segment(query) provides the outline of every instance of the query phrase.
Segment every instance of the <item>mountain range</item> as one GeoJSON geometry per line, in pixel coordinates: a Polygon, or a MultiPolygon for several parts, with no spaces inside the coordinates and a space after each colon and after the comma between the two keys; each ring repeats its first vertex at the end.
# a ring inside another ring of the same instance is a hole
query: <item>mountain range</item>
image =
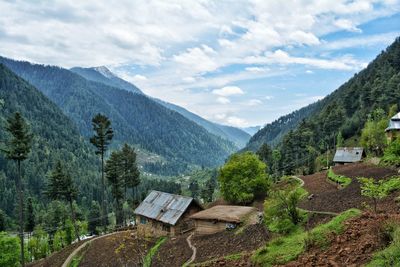
{"type": "Polygon", "coordinates": [[[18,75],[37,88],[60,108],[76,125],[81,135],[87,138],[92,135],[91,118],[98,113],[102,113],[109,117],[115,132],[114,145],[119,145],[125,142],[133,144],[141,149],[159,155],[161,160],[154,162],[149,162],[147,167],[154,173],[171,175],[196,166],[214,167],[222,163],[232,153],[238,149],[233,142],[210,133],[204,128],[173,110],[169,109],[143,94],[137,87],[120,79],[104,68],[95,69],[84,76],[96,77],[96,81],[87,79],[69,70],[54,66],[45,66],[22,61],[17,61],[1,57],[0,61],[18,75]]]}

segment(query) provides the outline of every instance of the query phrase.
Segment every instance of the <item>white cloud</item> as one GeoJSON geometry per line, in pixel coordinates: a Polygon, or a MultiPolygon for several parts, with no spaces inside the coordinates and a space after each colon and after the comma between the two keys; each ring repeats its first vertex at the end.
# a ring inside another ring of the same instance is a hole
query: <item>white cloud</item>
{"type": "Polygon", "coordinates": [[[341,29],[354,32],[361,32],[361,29],[357,28],[351,20],[347,19],[339,19],[335,21],[334,20],[334,25],[340,28],[341,29]]]}
{"type": "Polygon", "coordinates": [[[138,74],[136,75],[131,79],[135,82],[139,82],[146,81],[148,80],[146,76],[138,74]]]}
{"type": "Polygon", "coordinates": [[[228,98],[224,97],[219,97],[215,100],[219,103],[222,104],[229,104],[231,102],[228,98]]]}
{"type": "Polygon", "coordinates": [[[241,88],[240,88],[236,86],[227,86],[220,89],[216,89],[212,91],[213,94],[221,96],[225,96],[240,95],[244,94],[244,93],[241,88]]]}
{"type": "Polygon", "coordinates": [[[234,116],[229,116],[231,117],[227,117],[225,120],[227,124],[238,127],[245,127],[249,126],[248,122],[244,119],[234,116]]]}
{"type": "MultiPolygon", "coordinates": [[[[305,69],[319,69],[348,71],[350,73],[360,70],[366,63],[361,55],[354,56],[328,52],[338,49],[376,44],[387,45],[397,36],[398,32],[382,35],[366,36],[360,32],[361,24],[398,13],[400,9],[400,0],[345,0],[327,1],[315,0],[305,1],[289,0],[284,2],[259,0],[237,1],[224,0],[216,1],[187,1],[175,0],[165,1],[123,0],[113,3],[98,0],[76,1],[57,0],[48,2],[34,1],[0,1],[0,55],[47,64],[55,64],[65,67],[106,65],[125,79],[139,83],[142,90],[151,95],[182,105],[210,118],[214,118],[214,114],[226,114],[223,123],[229,123],[227,118],[232,118],[233,123],[241,124],[236,118],[252,120],[253,115],[242,115],[251,108],[243,103],[258,95],[271,94],[267,92],[250,92],[250,90],[264,90],[264,85],[259,89],[248,88],[238,105],[221,105],[222,102],[232,101],[227,97],[244,94],[241,89],[232,94],[220,90],[251,81],[291,74],[292,68],[300,65],[305,69]],[[325,41],[325,35],[344,30],[349,32],[350,38],[325,41]],[[222,88],[210,92],[210,88],[222,88]],[[321,56],[325,51],[327,56],[321,56]]],[[[261,124],[265,121],[251,121],[252,124],[261,124]]],[[[278,84],[281,89],[286,84],[278,84]]],[[[275,95],[277,102],[280,97],[275,95]]],[[[266,97],[260,99],[271,100],[266,97]]]]}
{"type": "Polygon", "coordinates": [[[264,99],[269,100],[271,100],[275,97],[271,96],[267,95],[268,96],[264,96],[264,99]]]}
{"type": "Polygon", "coordinates": [[[178,63],[182,64],[189,68],[201,73],[204,72],[215,71],[218,67],[218,65],[213,58],[216,53],[213,49],[206,45],[202,45],[201,47],[189,48],[184,52],[180,54],[173,56],[174,61],[178,63]]]}
{"type": "Polygon", "coordinates": [[[262,101],[258,99],[252,99],[248,100],[245,104],[245,105],[252,106],[257,106],[262,104],[262,101]]]}
{"type": "Polygon", "coordinates": [[[306,73],[308,74],[312,74],[315,73],[311,70],[306,70],[306,73]]]}

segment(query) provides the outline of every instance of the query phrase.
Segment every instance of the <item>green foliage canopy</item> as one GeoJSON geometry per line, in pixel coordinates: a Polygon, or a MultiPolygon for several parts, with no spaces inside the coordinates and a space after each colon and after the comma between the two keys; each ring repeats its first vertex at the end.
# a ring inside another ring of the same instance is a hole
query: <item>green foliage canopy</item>
{"type": "Polygon", "coordinates": [[[218,180],[220,184],[220,189],[224,199],[232,203],[241,204],[251,203],[256,197],[267,194],[270,183],[270,177],[265,172],[266,166],[263,162],[259,160],[258,156],[250,152],[246,152],[241,154],[234,154],[223,167],[219,170],[218,180]]]}

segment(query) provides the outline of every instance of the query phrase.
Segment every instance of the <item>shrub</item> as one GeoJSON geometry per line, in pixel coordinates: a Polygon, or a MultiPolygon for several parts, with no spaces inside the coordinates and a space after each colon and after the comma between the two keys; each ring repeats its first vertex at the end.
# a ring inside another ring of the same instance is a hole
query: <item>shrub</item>
{"type": "Polygon", "coordinates": [[[382,157],[381,164],[387,166],[393,166],[400,167],[400,138],[397,138],[397,139],[390,143],[388,147],[386,148],[384,152],[384,156],[382,157]]]}
{"type": "Polygon", "coordinates": [[[0,232],[0,266],[9,267],[14,267],[20,266],[19,259],[20,261],[20,246],[19,239],[16,237],[12,237],[6,233],[4,232],[0,232]]]}
{"type": "Polygon", "coordinates": [[[302,188],[298,188],[293,190],[279,190],[271,194],[270,198],[264,203],[264,219],[267,226],[270,231],[280,233],[288,233],[294,230],[300,223],[304,221],[306,213],[300,211],[297,207],[299,201],[307,195],[307,192],[302,188]]]}
{"type": "Polygon", "coordinates": [[[384,225],[384,231],[386,231],[385,236],[386,234],[390,242],[388,247],[374,254],[371,262],[365,266],[369,267],[382,266],[400,266],[400,225],[397,223],[389,222],[384,225]]]}
{"type": "Polygon", "coordinates": [[[348,186],[352,181],[351,178],[345,176],[339,175],[338,175],[334,173],[332,168],[331,167],[328,171],[327,175],[330,180],[336,183],[342,185],[340,186],[344,187],[348,186]]]}
{"type": "Polygon", "coordinates": [[[315,246],[326,246],[329,242],[329,237],[332,233],[339,234],[344,231],[344,221],[360,215],[362,211],[355,209],[351,209],[342,213],[334,218],[329,222],[316,227],[308,234],[298,227],[295,231],[291,232],[289,235],[276,238],[271,241],[264,247],[258,250],[252,258],[257,264],[263,266],[282,265],[295,259],[308,248],[315,246]]]}

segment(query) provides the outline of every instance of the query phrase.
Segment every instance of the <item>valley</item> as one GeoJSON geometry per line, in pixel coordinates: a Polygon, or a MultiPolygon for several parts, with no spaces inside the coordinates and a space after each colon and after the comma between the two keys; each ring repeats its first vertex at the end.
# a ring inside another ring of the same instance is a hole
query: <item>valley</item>
{"type": "Polygon", "coordinates": [[[219,266],[234,267],[304,266],[353,267],[400,266],[400,72],[399,1],[280,2],[276,1],[123,1],[110,4],[103,1],[71,2],[61,0],[56,2],[0,1],[0,267],[215,267],[219,266]]]}

